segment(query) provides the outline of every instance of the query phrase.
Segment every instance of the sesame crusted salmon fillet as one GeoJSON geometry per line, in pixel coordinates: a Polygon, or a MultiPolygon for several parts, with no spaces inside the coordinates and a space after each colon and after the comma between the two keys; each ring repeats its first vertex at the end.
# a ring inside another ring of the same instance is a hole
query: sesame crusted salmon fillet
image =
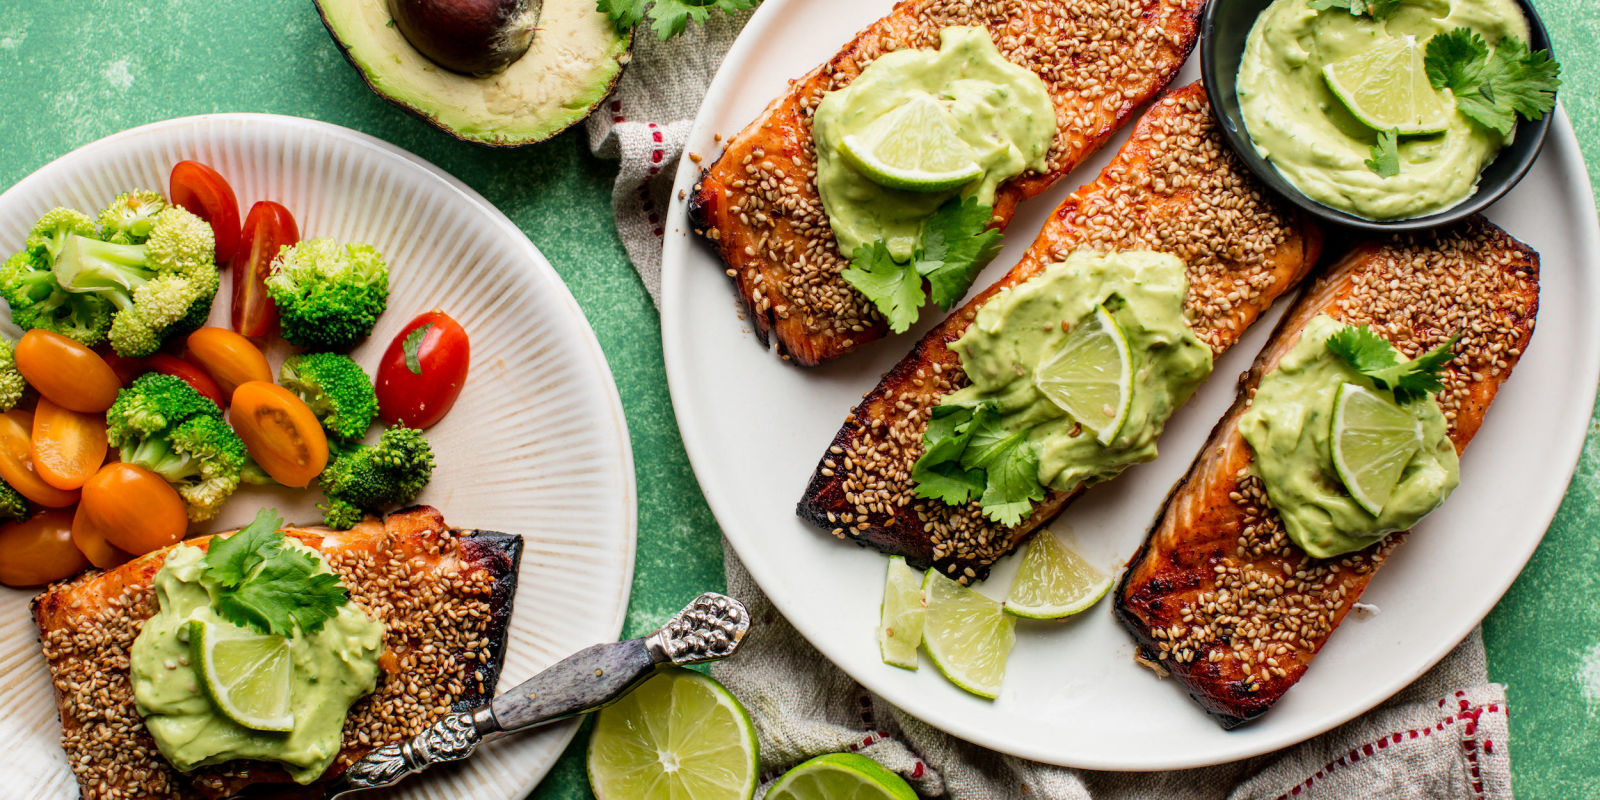
{"type": "Polygon", "coordinates": [[[947,346],[964,333],[980,307],[1001,290],[1022,283],[1077,249],[1105,251],[1144,249],[1174,254],[1184,262],[1188,285],[1183,311],[1191,328],[1216,356],[1228,349],[1274,300],[1302,280],[1320,254],[1321,232],[1309,218],[1263,191],[1231,153],[1213,122],[1203,87],[1198,82],[1169,92],[1146,113],[1118,154],[1095,181],[1067,198],[1053,213],[1018,265],[927,334],[853,409],[820,461],[798,507],[798,515],[840,536],[900,556],[919,566],[933,566],[961,580],[981,579],[994,561],[1007,553],[1084,490],[1051,491],[1020,524],[1008,527],[984,518],[976,502],[956,507],[917,496],[909,474],[922,449],[930,412],[945,396],[968,385],[958,355],[947,346]]]}
{"type": "MultiPolygon", "coordinates": [[[[373,747],[410,738],[451,710],[471,708],[492,698],[503,659],[522,546],[521,537],[497,532],[450,529],[435,508],[417,507],[360,523],[349,531],[289,528],[284,533],[319,551],[349,588],[351,600],[386,626],[377,690],[353,705],[345,722],[343,748],[323,780],[331,779],[373,747]]],[[[153,581],[171,547],[107,571],[91,572],[47,588],[32,603],[58,703],[63,746],[85,800],[226,798],[269,783],[280,787],[270,796],[293,797],[300,790],[280,767],[264,762],[234,761],[181,774],[161,756],[135,707],[129,671],[129,651],[143,624],[158,610],[153,581]]],[[[209,536],[173,546],[209,545],[209,536]]]]}
{"type": "Polygon", "coordinates": [[[794,83],[741,132],[729,139],[721,156],[705,171],[689,200],[690,225],[718,252],[757,337],[765,346],[775,339],[780,355],[806,366],[841,356],[887,334],[887,324],[872,304],[840,276],[850,257],[841,253],[818,194],[811,117],[823,94],[844,88],[877,56],[902,48],[939,49],[939,31],[948,26],[985,26],[1005,58],[1036,73],[1047,87],[1056,111],[1056,132],[1044,172],[1027,171],[1000,185],[993,206],[993,227],[1005,228],[1019,202],[1040,194],[1093,153],[1141,107],[1167,86],[1194,46],[1203,0],[903,0],[886,16],[866,28],[831,59],[794,83]]]}
{"type": "Polygon", "coordinates": [[[1225,727],[1233,727],[1265,713],[1303,674],[1404,534],[1393,534],[1365,550],[1329,559],[1312,559],[1291,542],[1258,477],[1251,472],[1254,454],[1237,429],[1260,379],[1294,346],[1308,321],[1322,313],[1347,324],[1365,324],[1412,359],[1445,342],[1454,331],[1463,334],[1437,394],[1450,438],[1458,453],[1471,441],[1502,382],[1508,378],[1532,335],[1538,303],[1538,254],[1480,217],[1450,229],[1360,244],[1322,275],[1288,312],[1242,382],[1238,397],[1184,478],[1175,486],[1145,543],[1134,556],[1116,591],[1115,612],[1137,641],[1144,661],[1172,676],[1225,727]]]}

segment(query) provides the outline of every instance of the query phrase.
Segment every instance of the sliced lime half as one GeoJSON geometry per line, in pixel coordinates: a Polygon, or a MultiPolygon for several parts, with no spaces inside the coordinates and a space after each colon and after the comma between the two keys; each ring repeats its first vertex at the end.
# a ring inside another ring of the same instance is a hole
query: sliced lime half
{"type": "Polygon", "coordinates": [[[922,640],[925,616],[921,588],[923,578],[920,572],[907,565],[903,557],[895,556],[889,560],[878,635],[882,660],[887,664],[912,670],[918,669],[918,648],[922,640]]]}
{"type": "Polygon", "coordinates": [[[1106,444],[1115,439],[1127,418],[1132,398],[1132,357],[1128,342],[1120,326],[1103,306],[1097,306],[1094,312],[1070,331],[1057,349],[1046,357],[1035,372],[1035,385],[1044,396],[1106,444]]]}
{"type": "Polygon", "coordinates": [[[839,145],[840,153],[851,165],[875,183],[904,191],[931,193],[944,192],[959,188],[982,176],[984,171],[974,151],[958,134],[953,117],[941,104],[927,95],[915,94],[911,99],[875,120],[860,133],[845,136],[839,145]]]}
{"type": "Polygon", "coordinates": [[[758,747],[753,724],[740,702],[715,680],[699,672],[674,667],[651,678],[616,703],[597,712],[587,757],[590,786],[598,800],[747,800],[756,792],[758,772],[758,747]]]}
{"type": "Polygon", "coordinates": [[[285,732],[293,731],[291,643],[281,635],[266,635],[228,624],[213,624],[195,619],[188,624],[191,651],[208,697],[223,715],[242,726],[256,731],[285,732]]]}
{"type": "Polygon", "coordinates": [[[923,594],[927,607],[923,643],[934,664],[946,678],[965,691],[990,699],[997,697],[1005,674],[1006,662],[1015,640],[1015,618],[1004,613],[1001,604],[931,569],[924,575],[923,594]]]}
{"type": "Polygon", "coordinates": [[[1424,67],[1424,45],[1412,35],[1380,43],[1344,60],[1325,65],[1322,71],[1328,87],[1360,122],[1377,130],[1397,130],[1400,135],[1419,135],[1440,133],[1448,129],[1453,109],[1447,98],[1432,87],[1424,67]]]}
{"type": "Polygon", "coordinates": [[[1331,456],[1335,470],[1353,499],[1371,514],[1378,515],[1391,497],[1405,467],[1422,445],[1421,422],[1389,398],[1359,385],[1346,383],[1341,385],[1336,396],[1330,431],[1331,456]]]}
{"type": "Polygon", "coordinates": [[[1042,529],[1033,535],[1026,548],[1022,562],[1004,603],[1005,613],[1029,619],[1061,619],[1083,611],[1092,606],[1108,592],[1112,584],[1111,576],[1090,564],[1067,546],[1049,529],[1042,529]]]}
{"type": "Polygon", "coordinates": [[[789,770],[767,791],[766,800],[917,800],[917,795],[904,779],[870,759],[854,753],[836,753],[813,758],[789,770]]]}

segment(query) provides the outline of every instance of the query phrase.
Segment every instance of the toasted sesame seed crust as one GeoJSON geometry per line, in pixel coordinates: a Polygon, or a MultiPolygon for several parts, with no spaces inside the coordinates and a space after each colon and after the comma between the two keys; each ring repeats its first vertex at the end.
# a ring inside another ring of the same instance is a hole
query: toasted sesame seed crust
{"type": "Polygon", "coordinates": [[[1001,289],[1021,283],[1079,247],[1098,250],[1153,249],[1183,258],[1189,283],[1184,312],[1195,333],[1219,355],[1279,296],[1302,279],[1320,253],[1320,233],[1308,218],[1264,194],[1227,149],[1213,123],[1203,88],[1197,83],[1169,92],[1141,119],[1125,146],[1095,181],[1069,197],[1057,208],[1019,264],[923,338],[852,411],[821,460],[798,508],[799,515],[833,533],[899,555],[920,566],[932,565],[962,581],[984,577],[993,561],[1015,548],[1027,534],[1057,514],[1078,492],[1049,492],[1032,515],[1016,527],[1006,528],[981,517],[976,504],[954,507],[916,497],[910,477],[930,411],[946,394],[967,385],[958,357],[946,345],[960,337],[981,305],[1001,289]]]}
{"type": "Polygon", "coordinates": [[[724,152],[705,172],[688,202],[692,227],[717,251],[762,344],[777,339],[779,352],[797,364],[812,365],[840,356],[887,333],[885,322],[869,302],[839,276],[849,259],[840,253],[817,192],[811,115],[824,93],[843,88],[878,56],[901,48],[938,49],[940,29],[956,25],[987,26],[1003,56],[1035,72],[1045,83],[1056,107],[1057,131],[1044,173],[1029,171],[1001,185],[996,195],[993,225],[1004,228],[1019,202],[1044,191],[1102,145],[1139,108],[1167,85],[1194,47],[1203,0],[903,0],[886,16],[862,31],[833,58],[796,82],[740,133],[728,139],[724,152]]]}
{"type": "Polygon", "coordinates": [[[1486,409],[1531,339],[1538,302],[1538,254],[1488,222],[1478,218],[1451,229],[1360,244],[1325,273],[1288,312],[1240,386],[1239,396],[1185,476],[1174,488],[1150,536],[1132,560],[1116,591],[1116,613],[1139,643],[1142,657],[1160,665],[1227,728],[1263,714],[1299,679],[1404,534],[1396,533],[1365,550],[1331,559],[1312,559],[1289,541],[1259,479],[1250,472],[1253,454],[1236,429],[1259,381],[1294,344],[1307,321],[1322,312],[1349,324],[1367,324],[1412,358],[1461,331],[1458,355],[1443,376],[1444,389],[1436,396],[1446,415],[1448,435],[1458,451],[1464,449],[1482,422],[1486,409]]]}
{"type": "MultiPolygon", "coordinates": [[[[385,625],[385,646],[377,691],[353,705],[345,724],[343,749],[326,777],[331,777],[374,746],[411,737],[452,708],[472,707],[492,697],[503,655],[521,545],[520,536],[449,529],[436,509],[421,507],[366,521],[347,532],[289,528],[286,532],[320,551],[351,589],[352,600],[385,625]]],[[[180,775],[159,754],[135,707],[129,673],[129,651],[144,622],[158,610],[152,582],[165,559],[165,549],[106,572],[92,572],[48,588],[34,600],[34,613],[58,702],[63,747],[85,800],[148,800],[231,797],[256,784],[289,782],[288,774],[268,763],[236,761],[180,775]]]]}

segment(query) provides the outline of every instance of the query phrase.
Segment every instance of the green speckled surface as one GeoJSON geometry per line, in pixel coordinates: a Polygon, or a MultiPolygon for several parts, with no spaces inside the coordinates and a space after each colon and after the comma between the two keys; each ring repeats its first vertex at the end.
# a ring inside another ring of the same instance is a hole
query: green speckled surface
{"type": "MultiPolygon", "coordinates": [[[[521,151],[491,151],[456,142],[374,97],[339,55],[308,0],[149,0],[115,3],[98,0],[8,0],[0,11],[0,184],[8,185],[77,146],[136,125],[183,115],[227,111],[271,112],[321,119],[373,134],[415,152],[461,178],[503,210],[549,257],[589,316],[616,377],[630,426],[639,486],[639,550],[626,635],[647,631],[694,593],[721,585],[720,549],[714,521],[698,491],[676,430],[666,389],[655,311],[633,272],[611,225],[608,194],[614,166],[592,157],[576,131],[521,151]]],[[[1515,789],[1524,798],[1569,798],[1591,796],[1600,744],[1600,551],[1593,532],[1600,529],[1600,500],[1594,488],[1600,465],[1600,436],[1591,436],[1567,500],[1531,564],[1485,623],[1492,677],[1511,688],[1515,789]]],[[[1534,0],[1550,26],[1568,80],[1562,96],[1587,155],[1592,183],[1600,173],[1600,9],[1593,0],[1534,0]]],[[[584,778],[581,736],[534,796],[543,800],[589,798],[584,778]]]]}

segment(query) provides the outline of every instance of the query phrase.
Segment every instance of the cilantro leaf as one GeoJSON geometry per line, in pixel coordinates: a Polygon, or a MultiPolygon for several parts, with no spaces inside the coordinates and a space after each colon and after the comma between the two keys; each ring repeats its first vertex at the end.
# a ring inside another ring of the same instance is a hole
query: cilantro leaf
{"type": "Polygon", "coordinates": [[[885,317],[894,333],[904,333],[917,319],[925,297],[922,285],[923,279],[912,264],[901,264],[895,261],[881,241],[857,249],[848,268],[842,271],[841,277],[873,303],[885,317]]]}
{"type": "Polygon", "coordinates": [[[643,21],[648,0],[597,0],[597,10],[608,15],[619,31],[624,32],[636,26],[643,21]]]}
{"type": "Polygon", "coordinates": [[[986,468],[988,483],[980,500],[984,515],[990,519],[1008,526],[1016,525],[1031,512],[1035,503],[1044,498],[1044,489],[1038,478],[1039,461],[1037,453],[1027,442],[1024,435],[1020,432],[1001,441],[992,451],[986,468]]]}
{"type": "Polygon", "coordinates": [[[1447,88],[1458,94],[1470,91],[1476,87],[1485,60],[1489,52],[1488,45],[1478,33],[1466,27],[1459,27],[1454,30],[1431,37],[1425,45],[1424,69],[1430,83],[1436,90],[1447,88]]]}
{"type": "Polygon", "coordinates": [[[985,516],[1006,525],[1015,525],[1032,510],[1033,504],[1044,497],[1044,488],[1038,479],[1038,456],[1022,432],[1009,432],[1003,426],[999,412],[991,402],[974,407],[947,405],[936,406],[924,437],[924,453],[913,466],[914,492],[919,496],[957,506],[977,499],[985,516]]]}
{"type": "Polygon", "coordinates": [[[915,258],[917,271],[928,280],[931,299],[947,312],[963,296],[981,270],[999,251],[1002,236],[1000,231],[988,228],[992,215],[992,207],[982,204],[976,198],[958,199],[944,204],[925,221],[921,235],[920,249],[915,258]]]}
{"type": "Polygon", "coordinates": [[[253,628],[263,633],[293,636],[298,631],[314,633],[348,601],[348,593],[337,575],[318,572],[319,562],[302,550],[285,546],[286,538],[280,530],[284,520],[272,509],[261,509],[252,523],[229,537],[213,537],[204,560],[203,577],[216,590],[213,603],[218,615],[236,625],[253,628]]]}
{"type": "Polygon", "coordinates": [[[251,523],[228,537],[212,537],[204,561],[203,574],[221,587],[230,588],[238,586],[266,559],[282,546],[283,537],[279,530],[285,522],[273,509],[262,508],[251,523]]]}
{"type": "Polygon", "coordinates": [[[619,31],[624,33],[638,25],[648,16],[659,39],[664,41],[685,31],[690,21],[702,24],[709,18],[711,9],[731,13],[750,8],[759,0],[652,0],[597,0],[596,8],[610,18],[619,31]]]}
{"type": "Polygon", "coordinates": [[[1377,143],[1370,148],[1371,157],[1364,162],[1373,172],[1384,178],[1392,177],[1399,174],[1401,170],[1401,165],[1398,152],[1398,129],[1394,129],[1386,131],[1377,131],[1377,143]]]}
{"type": "Polygon", "coordinates": [[[920,496],[941,501],[949,505],[961,505],[982,494],[986,483],[983,470],[970,469],[961,465],[962,457],[971,439],[975,409],[966,406],[940,405],[934,408],[924,438],[925,447],[923,455],[913,464],[912,477],[916,485],[915,492],[920,496]]]}
{"type": "Polygon", "coordinates": [[[1450,88],[1461,113],[1478,124],[1504,135],[1512,133],[1518,116],[1531,121],[1541,118],[1554,108],[1556,90],[1560,87],[1559,66],[1547,51],[1532,52],[1526,43],[1514,37],[1502,40],[1491,50],[1478,34],[1464,27],[1430,37],[1426,47],[1424,67],[1431,83],[1436,89],[1450,88]]]}
{"type": "Polygon", "coordinates": [[[1309,0],[1308,5],[1316,11],[1343,10],[1355,16],[1366,16],[1379,19],[1387,17],[1394,13],[1404,0],[1309,0]]]}
{"type": "Polygon", "coordinates": [[[1536,120],[1551,112],[1555,105],[1555,93],[1561,83],[1559,77],[1560,67],[1547,50],[1532,52],[1527,44],[1520,39],[1509,38],[1497,44],[1486,71],[1491,95],[1496,103],[1509,107],[1525,120],[1536,120]]]}
{"type": "Polygon", "coordinates": [[[1327,348],[1358,372],[1372,380],[1378,388],[1391,390],[1397,402],[1407,404],[1440,390],[1443,386],[1439,374],[1455,356],[1454,347],[1459,339],[1459,332],[1443,344],[1412,360],[1402,360],[1398,351],[1388,342],[1365,325],[1345,327],[1328,339],[1327,348]]]}
{"type": "Polygon", "coordinates": [[[421,376],[422,372],[420,361],[420,349],[428,331],[432,328],[434,323],[429,322],[409,333],[402,342],[402,347],[405,365],[412,374],[421,376]]]}

